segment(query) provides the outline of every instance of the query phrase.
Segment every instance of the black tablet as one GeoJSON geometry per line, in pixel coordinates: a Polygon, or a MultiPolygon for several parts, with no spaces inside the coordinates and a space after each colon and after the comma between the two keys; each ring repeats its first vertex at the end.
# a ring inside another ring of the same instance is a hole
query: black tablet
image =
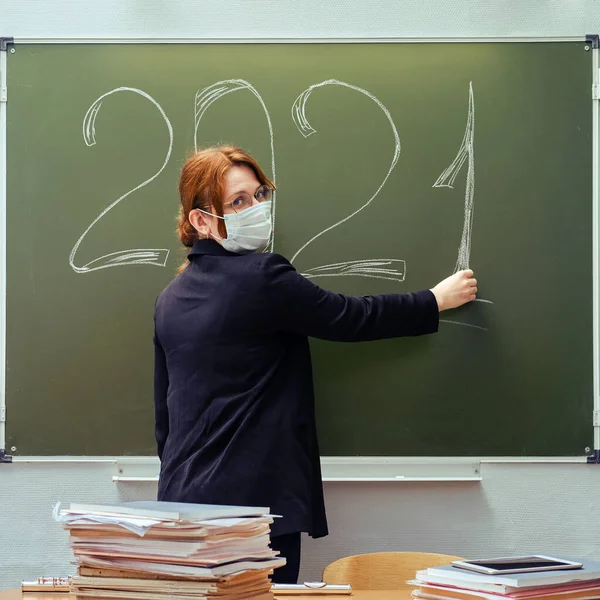
{"type": "Polygon", "coordinates": [[[578,569],[582,567],[582,563],[543,555],[524,555],[526,556],[507,557],[503,557],[488,559],[455,561],[451,562],[454,567],[491,575],[502,574],[545,571],[550,570],[578,569]]]}

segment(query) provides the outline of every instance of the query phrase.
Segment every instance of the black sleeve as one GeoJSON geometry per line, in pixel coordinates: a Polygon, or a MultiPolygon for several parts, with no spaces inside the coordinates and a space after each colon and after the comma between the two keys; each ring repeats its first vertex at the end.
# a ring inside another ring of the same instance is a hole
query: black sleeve
{"type": "Polygon", "coordinates": [[[436,298],[429,289],[413,293],[355,297],[330,292],[319,287],[303,276],[282,256],[275,254],[266,254],[261,266],[264,278],[263,282],[268,320],[275,329],[333,341],[357,342],[405,336],[414,336],[436,332],[438,328],[439,314],[436,298]]]}
{"type": "Polygon", "coordinates": [[[163,450],[169,431],[169,421],[167,403],[168,375],[164,351],[155,333],[153,338],[155,355],[154,366],[154,393],[155,415],[155,435],[157,443],[157,450],[159,459],[162,459],[163,450]]]}

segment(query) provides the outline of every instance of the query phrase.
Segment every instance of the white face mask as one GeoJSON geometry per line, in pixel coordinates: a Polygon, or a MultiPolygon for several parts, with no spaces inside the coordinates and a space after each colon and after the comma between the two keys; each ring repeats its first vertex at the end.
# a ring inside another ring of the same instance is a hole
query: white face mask
{"type": "Polygon", "coordinates": [[[229,251],[240,254],[245,254],[264,250],[270,240],[272,228],[271,220],[272,210],[272,200],[259,203],[238,213],[227,214],[222,217],[201,211],[224,220],[227,232],[227,238],[221,238],[211,233],[214,238],[219,240],[224,248],[229,251]]]}

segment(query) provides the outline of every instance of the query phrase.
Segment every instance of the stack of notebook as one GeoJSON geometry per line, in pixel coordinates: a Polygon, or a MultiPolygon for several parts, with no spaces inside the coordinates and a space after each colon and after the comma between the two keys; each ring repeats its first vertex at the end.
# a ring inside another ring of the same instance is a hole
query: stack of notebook
{"type": "Polygon", "coordinates": [[[412,592],[413,597],[431,600],[600,600],[600,563],[591,561],[580,561],[584,563],[582,568],[570,570],[555,570],[508,574],[488,575],[469,571],[450,565],[430,568],[417,572],[416,579],[409,582],[416,587],[412,592]]]}
{"type": "Polygon", "coordinates": [[[201,505],[158,502],[132,502],[112,505],[71,504],[68,509],[56,509],[55,516],[69,532],[78,573],[71,578],[71,593],[82,598],[97,598],[139,600],[157,600],[175,596],[193,599],[216,598],[223,600],[266,600],[272,598],[269,576],[273,569],[286,563],[269,546],[271,517],[267,508],[201,505]]]}

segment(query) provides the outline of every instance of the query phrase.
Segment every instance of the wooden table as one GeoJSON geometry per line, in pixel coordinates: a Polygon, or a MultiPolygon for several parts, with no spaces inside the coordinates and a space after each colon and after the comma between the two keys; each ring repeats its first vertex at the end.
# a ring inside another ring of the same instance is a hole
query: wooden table
{"type": "MultiPolygon", "coordinates": [[[[320,598],[324,600],[342,600],[346,599],[359,600],[411,600],[410,592],[394,590],[384,591],[375,591],[355,590],[351,596],[343,595],[293,595],[278,596],[282,600],[315,600],[320,598]]],[[[56,593],[46,593],[28,592],[23,595],[19,589],[13,589],[0,592],[0,600],[74,600],[74,597],[68,594],[56,593]]]]}

